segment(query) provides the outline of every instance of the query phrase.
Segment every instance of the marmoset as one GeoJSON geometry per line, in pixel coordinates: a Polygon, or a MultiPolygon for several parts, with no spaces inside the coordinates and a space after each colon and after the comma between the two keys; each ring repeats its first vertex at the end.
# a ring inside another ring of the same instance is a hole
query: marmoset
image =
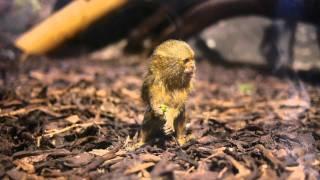
{"type": "Polygon", "coordinates": [[[195,56],[193,51],[189,45],[186,42],[177,40],[168,40],[157,46],[151,57],[151,61],[148,68],[148,71],[143,82],[141,95],[143,100],[147,106],[144,116],[141,132],[141,143],[144,143],[150,140],[156,135],[162,134],[175,136],[180,144],[184,144],[186,141],[185,128],[186,124],[185,115],[185,104],[193,86],[195,71],[195,56]]]}

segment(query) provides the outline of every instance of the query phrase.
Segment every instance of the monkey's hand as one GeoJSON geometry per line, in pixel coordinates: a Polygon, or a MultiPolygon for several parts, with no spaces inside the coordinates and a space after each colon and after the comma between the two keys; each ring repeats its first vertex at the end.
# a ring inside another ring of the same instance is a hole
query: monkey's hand
{"type": "Polygon", "coordinates": [[[162,117],[164,116],[167,109],[167,106],[163,104],[159,105],[157,105],[152,108],[152,109],[156,116],[163,118],[162,117]]]}
{"type": "Polygon", "coordinates": [[[177,118],[180,112],[178,109],[174,108],[170,108],[168,107],[164,115],[165,123],[163,129],[165,134],[168,135],[175,133],[174,125],[175,121],[177,118]]]}

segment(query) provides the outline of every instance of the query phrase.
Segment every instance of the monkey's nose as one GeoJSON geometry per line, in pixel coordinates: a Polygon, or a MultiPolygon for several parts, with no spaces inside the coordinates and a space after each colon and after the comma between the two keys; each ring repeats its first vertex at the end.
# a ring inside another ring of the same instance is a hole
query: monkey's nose
{"type": "Polygon", "coordinates": [[[188,74],[193,74],[194,72],[194,68],[195,70],[194,66],[189,66],[185,69],[185,73],[188,74]]]}

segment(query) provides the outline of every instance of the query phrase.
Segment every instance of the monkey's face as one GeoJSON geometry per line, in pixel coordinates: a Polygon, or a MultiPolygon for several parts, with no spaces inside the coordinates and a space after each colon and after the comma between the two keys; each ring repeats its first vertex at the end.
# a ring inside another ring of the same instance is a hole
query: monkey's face
{"type": "Polygon", "coordinates": [[[153,72],[158,76],[167,84],[172,87],[179,87],[188,86],[195,73],[195,67],[194,52],[188,44],[183,41],[173,40],[168,40],[159,45],[155,50],[152,57],[151,70],[153,72]]]}
{"type": "Polygon", "coordinates": [[[188,58],[182,60],[184,61],[182,62],[184,65],[183,64],[184,68],[184,72],[183,76],[187,79],[191,79],[194,76],[196,67],[195,66],[195,61],[193,57],[188,58]]]}

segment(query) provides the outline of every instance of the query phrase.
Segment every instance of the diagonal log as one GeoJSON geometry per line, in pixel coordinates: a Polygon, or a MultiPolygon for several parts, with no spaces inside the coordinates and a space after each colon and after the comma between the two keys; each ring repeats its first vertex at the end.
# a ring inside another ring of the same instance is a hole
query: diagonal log
{"type": "Polygon", "coordinates": [[[76,0],[69,4],[65,7],[57,12],[41,23],[33,28],[29,31],[23,34],[16,40],[15,45],[19,48],[23,50],[27,54],[36,54],[34,55],[44,54],[55,48],[67,40],[88,27],[93,23],[99,19],[122,7],[128,3],[128,0],[76,0]]]}

